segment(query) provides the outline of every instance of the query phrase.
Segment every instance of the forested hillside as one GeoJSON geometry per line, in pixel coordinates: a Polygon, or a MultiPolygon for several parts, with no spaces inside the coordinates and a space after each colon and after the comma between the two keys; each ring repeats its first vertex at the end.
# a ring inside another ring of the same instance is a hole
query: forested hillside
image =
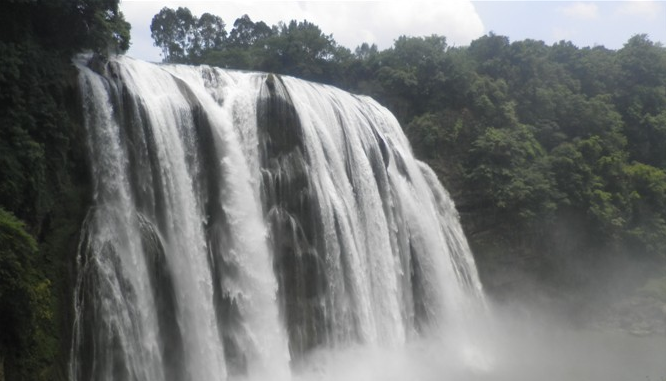
{"type": "Polygon", "coordinates": [[[86,50],[104,54],[123,51],[129,47],[129,27],[118,10],[118,0],[8,0],[0,4],[0,380],[65,380],[71,325],[70,311],[72,304],[71,281],[79,229],[89,202],[89,176],[86,161],[85,136],[79,120],[80,109],[76,84],[76,72],[71,63],[74,54],[86,50]]]}
{"type": "Polygon", "coordinates": [[[151,28],[156,45],[162,48],[165,62],[208,64],[227,68],[275,72],[336,85],[349,91],[374,97],[395,113],[404,127],[418,156],[433,167],[454,197],[488,290],[499,294],[502,287],[522,287],[502,281],[502,273],[516,269],[554,287],[576,289],[594,281],[603,268],[626,258],[651,265],[664,262],[666,247],[666,49],[643,35],[635,35],[619,51],[598,47],[578,47],[565,40],[550,46],[541,41],[530,40],[510,42],[508,38],[490,33],[463,47],[448,47],[445,36],[400,37],[391,48],[382,51],[365,43],[352,51],[337,44],[333,38],[308,21],[292,21],[271,26],[243,15],[227,28],[221,18],[207,13],[197,18],[186,8],[164,9],[153,18],[151,28]]]}

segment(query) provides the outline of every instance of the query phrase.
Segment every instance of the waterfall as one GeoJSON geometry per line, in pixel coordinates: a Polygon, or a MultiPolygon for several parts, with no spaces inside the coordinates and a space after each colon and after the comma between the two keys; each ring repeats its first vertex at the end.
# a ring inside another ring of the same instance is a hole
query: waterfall
{"type": "Polygon", "coordinates": [[[332,87],[269,74],[229,71],[203,66],[156,65],[118,56],[93,71],[82,58],[77,62],[93,184],[93,205],[82,227],[78,253],[74,327],[70,368],[71,380],[222,380],[239,377],[288,381],[295,366],[318,348],[340,349],[354,344],[396,349],[421,336],[459,331],[467,317],[484,303],[476,268],[452,201],[430,168],[416,160],[395,117],[371,98],[354,95],[332,87]]]}

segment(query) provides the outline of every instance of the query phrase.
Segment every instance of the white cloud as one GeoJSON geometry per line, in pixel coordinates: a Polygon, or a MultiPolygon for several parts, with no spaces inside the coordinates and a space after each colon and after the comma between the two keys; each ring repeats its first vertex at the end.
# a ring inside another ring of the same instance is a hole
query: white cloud
{"type": "Polygon", "coordinates": [[[447,2],[417,2],[401,1],[379,2],[312,2],[307,5],[310,20],[321,27],[325,33],[332,33],[337,42],[352,49],[363,42],[376,43],[381,49],[390,47],[400,35],[421,36],[435,34],[446,36],[450,44],[465,45],[483,34],[483,26],[480,19],[471,3],[459,1],[447,2]]]}
{"type": "Polygon", "coordinates": [[[620,4],[616,10],[616,14],[622,16],[639,17],[648,20],[654,20],[660,13],[663,5],[656,1],[638,0],[626,1],[620,4]]]}
{"type": "Polygon", "coordinates": [[[584,19],[588,20],[597,18],[599,14],[598,13],[599,10],[597,5],[593,3],[582,3],[578,2],[570,5],[566,7],[560,8],[561,12],[570,17],[580,19],[584,19]]]}
{"type": "Polygon", "coordinates": [[[227,30],[231,29],[236,18],[246,13],[255,21],[263,21],[270,25],[283,21],[307,19],[320,27],[325,34],[332,34],[337,43],[352,49],[364,42],[376,43],[380,49],[389,48],[400,35],[421,36],[435,34],[447,36],[448,45],[466,45],[483,34],[483,24],[470,0],[438,1],[316,1],[301,2],[271,1],[211,1],[193,0],[189,1],[125,0],[121,2],[121,9],[132,26],[132,46],[128,54],[141,59],[160,61],[159,50],[152,46],[149,27],[152,17],[164,6],[175,8],[181,6],[188,7],[196,16],[206,12],[218,15],[227,23],[227,30]]]}

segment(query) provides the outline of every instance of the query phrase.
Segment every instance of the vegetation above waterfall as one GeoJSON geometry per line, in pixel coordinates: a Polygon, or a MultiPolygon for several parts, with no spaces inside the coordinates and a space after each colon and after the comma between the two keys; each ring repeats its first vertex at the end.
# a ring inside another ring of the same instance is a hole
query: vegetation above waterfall
{"type": "Polygon", "coordinates": [[[510,42],[508,38],[490,33],[463,47],[448,47],[445,36],[400,37],[391,48],[380,51],[373,45],[362,44],[353,51],[339,45],[313,23],[292,21],[271,26],[243,15],[227,32],[223,20],[210,14],[194,17],[187,8],[164,9],[153,18],[151,28],[156,45],[162,48],[165,62],[206,64],[235,69],[269,71],[332,84],[354,92],[370,95],[388,107],[402,123],[417,155],[433,167],[454,197],[481,268],[491,280],[496,264],[511,263],[555,284],[577,287],[586,280],[574,271],[598,268],[622,255],[648,261],[665,259],[666,251],[666,49],[643,35],[635,35],[617,52],[600,46],[580,48],[565,40],[550,46],[541,41],[530,40],[510,42]]]}

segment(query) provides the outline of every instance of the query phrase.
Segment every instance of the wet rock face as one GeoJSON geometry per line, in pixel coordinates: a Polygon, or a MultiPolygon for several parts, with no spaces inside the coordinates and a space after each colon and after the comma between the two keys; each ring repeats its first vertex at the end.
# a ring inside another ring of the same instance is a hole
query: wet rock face
{"type": "Polygon", "coordinates": [[[293,359],[297,360],[307,351],[326,342],[327,321],[325,308],[329,307],[326,298],[327,276],[324,266],[324,247],[321,239],[323,232],[316,206],[317,200],[308,175],[310,169],[307,161],[302,128],[295,108],[287,91],[279,77],[269,74],[266,79],[257,103],[257,124],[259,143],[261,148],[262,198],[273,248],[274,268],[278,281],[281,312],[288,328],[290,352],[293,359]]]}

